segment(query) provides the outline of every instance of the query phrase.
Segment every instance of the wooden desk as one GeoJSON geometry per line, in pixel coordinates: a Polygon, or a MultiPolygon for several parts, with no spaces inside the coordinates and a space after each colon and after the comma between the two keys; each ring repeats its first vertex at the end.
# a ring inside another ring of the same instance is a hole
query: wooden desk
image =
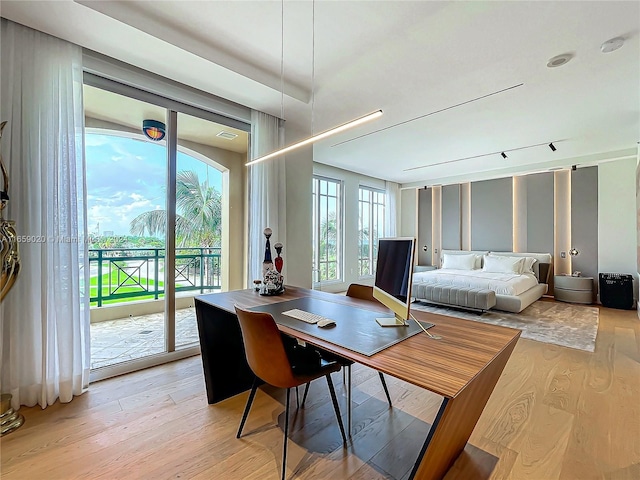
{"type": "MultiPolygon", "coordinates": [[[[441,340],[434,340],[423,334],[415,335],[370,357],[356,353],[303,332],[280,326],[283,332],[440,395],[444,398],[409,478],[420,479],[441,479],[464,448],[521,334],[518,330],[416,311],[414,315],[419,319],[436,324],[430,331],[441,336],[441,340]]],[[[266,298],[251,290],[246,290],[197,296],[195,301],[206,387],[209,403],[215,403],[250,388],[254,376],[246,363],[239,325],[235,316],[234,304],[247,308],[309,296],[348,305],[388,312],[384,306],[344,296],[294,287],[286,287],[286,294],[266,298]]]]}

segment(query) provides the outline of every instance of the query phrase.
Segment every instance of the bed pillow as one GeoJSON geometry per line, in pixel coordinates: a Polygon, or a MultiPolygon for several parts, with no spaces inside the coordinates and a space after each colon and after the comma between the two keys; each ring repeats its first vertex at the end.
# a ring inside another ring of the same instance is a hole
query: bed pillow
{"type": "Polygon", "coordinates": [[[513,257],[505,257],[485,255],[483,259],[484,264],[482,270],[486,272],[499,273],[510,273],[521,274],[524,257],[517,258],[513,257]]]}
{"type": "Polygon", "coordinates": [[[535,271],[533,270],[533,266],[537,261],[538,260],[532,257],[524,257],[524,261],[522,265],[521,272],[521,274],[534,274],[535,276],[535,271]]]}
{"type": "Polygon", "coordinates": [[[476,254],[443,254],[443,262],[442,269],[472,270],[474,269],[476,258],[476,254]]]}
{"type": "Polygon", "coordinates": [[[512,256],[500,255],[490,252],[488,256],[503,258],[522,258],[523,262],[521,268],[520,274],[532,274],[537,275],[533,268],[534,264],[538,261],[535,257],[520,256],[516,256],[518,257],[512,256]]]}

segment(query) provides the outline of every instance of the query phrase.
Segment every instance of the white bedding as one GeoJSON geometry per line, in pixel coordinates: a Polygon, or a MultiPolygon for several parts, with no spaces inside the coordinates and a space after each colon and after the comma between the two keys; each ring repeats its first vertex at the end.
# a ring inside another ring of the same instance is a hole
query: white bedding
{"type": "Polygon", "coordinates": [[[496,294],[509,295],[519,295],[538,284],[536,277],[532,274],[517,274],[485,272],[481,270],[438,269],[429,271],[413,273],[413,284],[424,283],[438,284],[462,287],[479,288],[493,290],[496,294]]]}

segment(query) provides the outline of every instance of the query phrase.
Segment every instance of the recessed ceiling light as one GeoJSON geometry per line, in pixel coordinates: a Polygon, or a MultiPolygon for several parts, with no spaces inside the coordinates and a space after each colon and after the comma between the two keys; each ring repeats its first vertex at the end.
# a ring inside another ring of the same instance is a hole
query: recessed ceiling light
{"type": "Polygon", "coordinates": [[[547,64],[547,67],[552,68],[558,67],[563,65],[570,61],[573,57],[573,55],[569,53],[565,54],[564,54],[556,56],[550,59],[547,64]]]}
{"type": "Polygon", "coordinates": [[[624,42],[624,38],[620,37],[616,37],[605,42],[601,46],[601,53],[609,53],[614,51],[618,49],[623,46],[624,42]]]}
{"type": "Polygon", "coordinates": [[[215,136],[229,140],[232,140],[238,137],[238,135],[230,132],[222,131],[215,136]]]}

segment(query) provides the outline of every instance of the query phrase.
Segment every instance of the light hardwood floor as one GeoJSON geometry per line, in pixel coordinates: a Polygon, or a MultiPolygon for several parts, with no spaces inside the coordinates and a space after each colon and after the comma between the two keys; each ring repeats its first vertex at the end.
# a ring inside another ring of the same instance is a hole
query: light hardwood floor
{"type": "MultiPolygon", "coordinates": [[[[207,405],[200,357],[193,358],[92,384],[88,392],[68,404],[56,404],[46,409],[21,408],[27,422],[21,429],[0,439],[1,479],[157,479],[174,478],[223,479],[279,479],[281,465],[284,394],[273,388],[260,389],[241,439],[234,438],[247,396],[246,392],[216,405],[207,405]]],[[[601,308],[595,354],[524,339],[520,340],[466,448],[446,479],[640,479],[640,324],[636,312],[601,308]]],[[[290,479],[406,479],[440,403],[439,397],[387,376],[394,407],[389,409],[376,371],[354,365],[354,429],[351,443],[343,450],[325,381],[313,382],[305,409],[292,412],[287,474],[290,479]]],[[[340,373],[334,380],[344,414],[345,400],[340,373]]]]}

